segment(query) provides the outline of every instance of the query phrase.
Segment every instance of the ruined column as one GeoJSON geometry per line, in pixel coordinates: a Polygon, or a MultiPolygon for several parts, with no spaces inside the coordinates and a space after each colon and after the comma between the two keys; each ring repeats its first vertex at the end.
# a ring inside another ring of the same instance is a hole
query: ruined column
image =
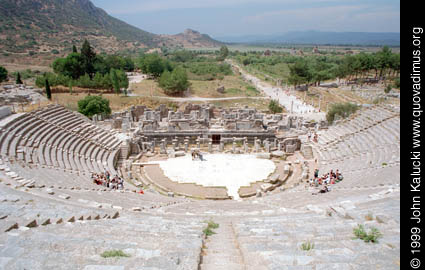
{"type": "Polygon", "coordinates": [[[222,152],[224,151],[224,141],[222,137],[220,140],[219,151],[222,152]]]}
{"type": "Polygon", "coordinates": [[[166,154],[166,139],[162,139],[161,142],[160,154],[166,154]]]}
{"type": "Polygon", "coordinates": [[[255,139],[254,145],[255,149],[255,152],[259,152],[260,144],[260,140],[259,139],[255,139]]]}
{"type": "Polygon", "coordinates": [[[185,138],[184,143],[185,152],[188,152],[189,145],[189,141],[190,140],[186,139],[185,138]]]}
{"type": "Polygon", "coordinates": [[[235,153],[236,149],[236,138],[233,138],[232,148],[232,152],[235,153]]]}
{"type": "Polygon", "coordinates": [[[173,149],[176,150],[178,149],[178,141],[176,138],[172,140],[173,149]]]}
{"type": "Polygon", "coordinates": [[[199,150],[200,148],[200,140],[199,136],[196,140],[196,146],[199,150]]]}
{"type": "Polygon", "coordinates": [[[243,142],[244,148],[245,153],[248,153],[248,148],[247,137],[245,137],[243,142]]]}
{"type": "Polygon", "coordinates": [[[155,141],[153,141],[150,143],[151,151],[153,153],[155,153],[155,141]]]}
{"type": "Polygon", "coordinates": [[[151,143],[152,147],[152,152],[155,153],[156,141],[155,137],[151,143]]]}
{"type": "Polygon", "coordinates": [[[270,146],[271,146],[269,141],[268,140],[267,138],[264,142],[265,151],[268,152],[270,152],[270,146]]]}
{"type": "Polygon", "coordinates": [[[212,139],[209,139],[208,146],[208,150],[211,154],[212,152],[212,139]]]}

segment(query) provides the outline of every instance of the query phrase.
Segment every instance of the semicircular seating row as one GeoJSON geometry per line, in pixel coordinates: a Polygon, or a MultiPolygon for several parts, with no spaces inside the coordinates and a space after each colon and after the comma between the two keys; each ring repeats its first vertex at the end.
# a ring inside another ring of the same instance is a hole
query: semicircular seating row
{"type": "Polygon", "coordinates": [[[63,107],[58,105],[50,105],[32,112],[15,115],[13,119],[0,127],[0,157],[5,160],[16,161],[22,161],[26,164],[32,164],[47,168],[53,168],[62,170],[66,172],[82,174],[88,174],[92,172],[100,173],[108,170],[112,175],[117,174],[114,164],[119,153],[119,146],[122,142],[115,137],[112,133],[94,125],[86,118],[63,107]]]}
{"type": "Polygon", "coordinates": [[[345,179],[349,179],[352,181],[343,181],[339,185],[348,185],[357,184],[366,185],[389,184],[399,183],[400,179],[399,173],[389,177],[384,172],[389,170],[393,171],[392,167],[400,167],[400,116],[398,111],[386,106],[376,106],[361,111],[351,119],[331,127],[320,134],[315,149],[320,161],[320,169],[324,172],[339,169],[343,174],[345,179]],[[381,173],[382,177],[378,177],[381,173]]]}

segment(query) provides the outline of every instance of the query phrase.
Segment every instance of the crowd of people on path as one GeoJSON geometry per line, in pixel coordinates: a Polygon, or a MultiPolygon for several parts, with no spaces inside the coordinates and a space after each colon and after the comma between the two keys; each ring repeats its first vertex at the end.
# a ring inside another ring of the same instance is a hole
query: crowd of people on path
{"type": "Polygon", "coordinates": [[[316,132],[312,133],[309,132],[307,135],[308,137],[308,141],[312,141],[311,140],[315,142],[316,144],[318,141],[318,134],[316,132]]]}
{"type": "Polygon", "coordinates": [[[319,175],[319,170],[315,169],[314,173],[314,177],[309,180],[310,187],[317,187],[322,186],[322,187],[318,193],[325,193],[330,191],[331,190],[330,185],[336,184],[337,183],[343,180],[343,175],[339,172],[338,168],[335,172],[333,170],[320,176],[319,175]]]}
{"type": "Polygon", "coordinates": [[[93,181],[93,183],[112,189],[118,190],[119,189],[124,189],[124,180],[116,174],[113,178],[107,170],[103,173],[99,173],[101,174],[96,173],[92,173],[91,177],[93,181]]]}

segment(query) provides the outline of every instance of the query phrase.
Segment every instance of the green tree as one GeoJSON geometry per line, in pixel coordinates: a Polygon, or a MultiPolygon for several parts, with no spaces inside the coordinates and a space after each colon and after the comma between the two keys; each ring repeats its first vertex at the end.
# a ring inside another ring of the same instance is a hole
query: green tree
{"type": "Polygon", "coordinates": [[[85,40],[82,46],[81,53],[82,60],[84,73],[87,73],[91,79],[95,72],[94,67],[94,63],[96,56],[96,54],[91,46],[87,40],[85,40]]]}
{"type": "Polygon", "coordinates": [[[6,81],[8,77],[8,72],[4,67],[0,66],[0,82],[6,81]]]}
{"type": "Polygon", "coordinates": [[[274,100],[271,100],[269,103],[268,107],[270,112],[274,113],[273,114],[277,113],[281,113],[283,110],[283,108],[279,105],[278,101],[274,100]]]}
{"type": "Polygon", "coordinates": [[[165,70],[171,71],[172,69],[171,64],[167,61],[163,59],[156,53],[152,54],[148,54],[139,59],[139,66],[143,72],[152,76],[157,79],[165,70]]]}
{"type": "Polygon", "coordinates": [[[295,86],[305,83],[309,83],[312,79],[312,74],[309,66],[307,62],[303,59],[299,60],[292,65],[289,66],[290,71],[290,75],[288,79],[289,83],[295,86]]]}
{"type": "Polygon", "coordinates": [[[159,86],[164,89],[165,93],[171,95],[181,94],[183,92],[188,88],[190,87],[190,85],[186,72],[183,68],[178,67],[171,72],[170,72],[166,70],[161,76],[159,79],[159,86]]]}
{"type": "Polygon", "coordinates": [[[75,45],[73,45],[72,48],[72,52],[74,53],[78,53],[77,49],[75,45]]]}
{"type": "Polygon", "coordinates": [[[113,88],[116,94],[119,95],[121,93],[120,88],[119,82],[116,70],[115,69],[111,69],[110,74],[110,76],[113,88]]]}
{"type": "Polygon", "coordinates": [[[82,55],[78,53],[71,53],[65,58],[58,58],[53,62],[52,66],[55,73],[60,74],[71,77],[74,79],[77,79],[85,74],[84,69],[84,61],[82,55]]]}
{"type": "Polygon", "coordinates": [[[45,82],[45,87],[46,95],[47,99],[51,100],[51,91],[48,79],[46,77],[45,82]]]}
{"type": "Polygon", "coordinates": [[[219,55],[217,58],[217,60],[222,61],[226,59],[229,54],[229,50],[228,50],[227,46],[224,45],[220,48],[219,55]]]}
{"type": "Polygon", "coordinates": [[[71,79],[69,82],[69,92],[72,96],[73,90],[73,83],[71,79]]]}
{"type": "Polygon", "coordinates": [[[23,82],[22,82],[20,73],[19,72],[17,73],[16,84],[23,84],[23,82]]]}
{"type": "Polygon", "coordinates": [[[88,117],[91,117],[96,114],[104,114],[108,115],[111,113],[111,109],[109,105],[109,100],[101,97],[102,96],[86,96],[85,98],[78,101],[78,111],[88,117]]]}
{"type": "Polygon", "coordinates": [[[387,68],[389,68],[391,64],[391,57],[392,53],[388,46],[384,46],[381,51],[378,52],[376,56],[377,56],[377,60],[380,71],[379,77],[381,78],[384,74],[387,68]]]}

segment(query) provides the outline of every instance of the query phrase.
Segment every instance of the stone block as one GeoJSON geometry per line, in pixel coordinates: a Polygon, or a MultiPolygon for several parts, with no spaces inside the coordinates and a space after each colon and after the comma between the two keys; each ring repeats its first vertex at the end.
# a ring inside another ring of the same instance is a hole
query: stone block
{"type": "Polygon", "coordinates": [[[263,184],[260,186],[263,191],[266,192],[272,189],[273,187],[273,185],[268,183],[264,183],[266,184],[263,184]]]}
{"type": "Polygon", "coordinates": [[[270,159],[271,157],[270,153],[259,153],[255,156],[258,158],[263,159],[270,159]]]}
{"type": "Polygon", "coordinates": [[[277,173],[274,174],[269,177],[269,181],[272,183],[275,183],[279,181],[280,175],[277,173]]]}
{"type": "Polygon", "coordinates": [[[66,194],[61,194],[57,196],[59,197],[59,198],[67,200],[71,198],[71,196],[66,194]]]}
{"type": "Polygon", "coordinates": [[[282,151],[276,150],[278,151],[275,151],[271,152],[271,156],[274,157],[282,157],[286,154],[282,151]]]}
{"type": "Polygon", "coordinates": [[[377,222],[380,223],[388,223],[390,219],[389,217],[385,215],[379,214],[380,215],[376,215],[376,218],[375,216],[377,222]]]}
{"type": "Polygon", "coordinates": [[[185,156],[185,152],[183,151],[176,151],[175,153],[175,157],[180,157],[185,156]]]}

